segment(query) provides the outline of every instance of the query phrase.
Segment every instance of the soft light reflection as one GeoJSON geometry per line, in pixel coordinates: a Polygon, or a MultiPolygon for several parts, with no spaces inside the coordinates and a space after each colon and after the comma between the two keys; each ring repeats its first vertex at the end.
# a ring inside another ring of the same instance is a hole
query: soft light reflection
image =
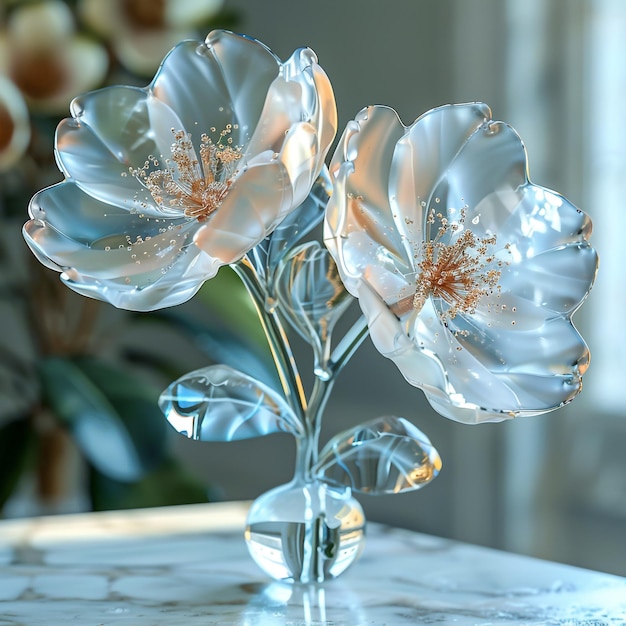
{"type": "Polygon", "coordinates": [[[249,505],[244,502],[226,502],[210,504],[211,515],[207,515],[207,505],[203,504],[124,511],[112,511],[54,517],[43,517],[26,520],[6,520],[2,522],[2,532],[0,536],[0,550],[28,543],[39,548],[53,546],[57,544],[77,544],[87,541],[107,542],[116,537],[123,538],[156,536],[168,533],[177,534],[188,534],[213,531],[230,531],[239,528],[243,531],[249,505]]]}
{"type": "Polygon", "coordinates": [[[327,591],[325,587],[320,585],[295,585],[278,582],[272,583],[261,589],[259,593],[249,602],[246,610],[242,612],[243,624],[255,624],[265,623],[258,620],[266,618],[272,623],[296,623],[305,626],[310,626],[334,623],[333,617],[349,608],[350,614],[350,623],[357,624],[372,623],[362,606],[358,596],[355,592],[338,581],[334,581],[330,589],[332,602],[327,604],[327,591]],[[289,610],[291,614],[295,607],[301,612],[301,620],[284,622],[280,618],[289,610]]]}
{"type": "Polygon", "coordinates": [[[623,61],[626,55],[626,14],[622,0],[595,0],[586,36],[588,41],[586,102],[589,145],[587,152],[588,187],[587,194],[589,206],[596,210],[595,237],[602,249],[601,268],[591,301],[595,318],[602,322],[590,325],[590,341],[595,351],[593,372],[588,389],[592,406],[624,416],[626,397],[626,386],[616,382],[616,374],[622,370],[626,343],[623,321],[626,298],[625,284],[626,250],[623,239],[623,230],[620,226],[626,189],[626,153],[624,149],[624,138],[626,134],[626,120],[623,114],[624,101],[626,97],[626,82],[624,78],[623,61]]]}

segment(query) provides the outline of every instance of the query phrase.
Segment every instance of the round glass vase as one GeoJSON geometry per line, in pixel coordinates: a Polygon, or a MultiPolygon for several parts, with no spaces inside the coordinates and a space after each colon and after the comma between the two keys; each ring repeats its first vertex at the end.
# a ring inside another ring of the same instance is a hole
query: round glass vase
{"type": "Polygon", "coordinates": [[[262,495],[254,501],[248,515],[245,533],[246,542],[252,558],[268,575],[277,580],[305,583],[321,583],[339,576],[357,559],[363,548],[365,536],[365,519],[362,508],[348,487],[335,487],[318,480],[308,481],[296,478],[291,483],[277,487],[262,495]]]}

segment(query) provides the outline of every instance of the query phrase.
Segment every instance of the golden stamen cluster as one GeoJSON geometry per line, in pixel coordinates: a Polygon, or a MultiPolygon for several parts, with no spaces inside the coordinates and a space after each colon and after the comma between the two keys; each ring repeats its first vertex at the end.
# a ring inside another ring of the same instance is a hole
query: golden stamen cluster
{"type": "MultiPolygon", "coordinates": [[[[220,132],[218,141],[214,142],[206,133],[202,134],[198,161],[189,133],[172,129],[174,141],[171,147],[171,156],[164,161],[165,168],[159,169],[159,160],[151,155],[142,168],[128,170],[144,184],[157,204],[163,207],[180,209],[186,217],[204,221],[221,205],[235,179],[237,172],[237,163],[242,155],[241,147],[232,145],[231,131],[238,126],[228,124],[226,129],[220,132]]],[[[215,127],[210,130],[215,133],[215,127]]]]}
{"type": "Polygon", "coordinates": [[[458,222],[451,223],[441,214],[430,211],[426,224],[433,225],[436,217],[440,224],[436,238],[422,242],[421,249],[415,256],[421,259],[418,264],[419,272],[413,303],[414,310],[420,311],[429,296],[439,297],[449,305],[449,309],[441,314],[443,319],[453,319],[459,312],[474,313],[480,300],[500,289],[499,284],[502,262],[498,260],[492,250],[496,242],[496,235],[479,238],[468,228],[464,228],[464,212],[458,222]],[[446,234],[451,235],[451,243],[445,244],[440,240],[446,234]]]}

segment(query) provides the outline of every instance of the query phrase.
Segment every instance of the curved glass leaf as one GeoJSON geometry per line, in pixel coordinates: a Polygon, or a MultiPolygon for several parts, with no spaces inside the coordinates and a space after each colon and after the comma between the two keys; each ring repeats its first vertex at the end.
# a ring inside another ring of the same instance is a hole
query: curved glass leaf
{"type": "Polygon", "coordinates": [[[251,259],[259,273],[267,276],[268,306],[271,310],[274,296],[274,275],[279,263],[294,246],[305,236],[321,223],[332,189],[332,183],[327,167],[324,166],[306,199],[297,209],[289,214],[281,221],[272,234],[254,249],[254,255],[250,255],[251,259]]]}
{"type": "Polygon", "coordinates": [[[276,277],[276,293],[281,311],[292,326],[313,348],[315,357],[315,371],[318,375],[323,372],[328,356],[332,331],[336,323],[352,301],[352,296],[345,290],[339,276],[336,264],[325,247],[315,240],[294,248],[280,264],[276,277]]]}
{"type": "Polygon", "coordinates": [[[355,491],[375,495],[379,495],[404,492],[421,488],[437,476],[441,468],[441,458],[426,435],[405,419],[393,416],[387,416],[367,422],[337,435],[329,441],[322,451],[314,472],[317,477],[331,484],[349,486],[355,491]]]}
{"type": "Polygon", "coordinates": [[[159,405],[171,425],[180,433],[190,438],[205,441],[235,441],[280,432],[288,432],[299,438],[303,434],[300,422],[283,398],[274,390],[251,377],[225,365],[214,365],[188,373],[171,384],[160,396],[159,405]]]}

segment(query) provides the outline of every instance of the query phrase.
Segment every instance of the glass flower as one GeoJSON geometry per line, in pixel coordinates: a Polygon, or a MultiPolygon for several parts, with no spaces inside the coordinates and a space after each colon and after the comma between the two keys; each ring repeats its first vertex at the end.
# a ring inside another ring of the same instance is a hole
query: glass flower
{"type": "Polygon", "coordinates": [[[559,407],[576,396],[589,361],[589,351],[570,318],[586,296],[595,276],[598,257],[587,241],[591,233],[590,219],[562,196],[531,183],[527,176],[526,152],[520,138],[509,125],[492,121],[488,106],[478,103],[446,106],[429,111],[406,128],[391,108],[371,107],[363,110],[346,128],[330,167],[335,187],[326,215],[325,241],[335,259],[347,290],[358,298],[376,348],[395,363],[408,382],[422,389],[435,409],[448,418],[467,423],[498,421],[516,416],[537,414],[559,407]]]}
{"type": "Polygon", "coordinates": [[[195,28],[209,20],[220,11],[224,0],[106,0],[81,0],[78,5],[80,15],[91,29],[109,41],[116,58],[130,71],[142,76],[151,76],[167,52],[179,42],[196,36],[195,28]]]}
{"type": "Polygon", "coordinates": [[[0,73],[10,78],[19,88],[33,111],[47,113],[64,111],[75,94],[99,86],[105,77],[108,67],[108,57],[104,48],[99,44],[76,33],[73,15],[67,4],[58,0],[48,0],[37,3],[23,3],[12,11],[4,29],[0,31],[0,73]]]}
{"type": "Polygon", "coordinates": [[[31,220],[24,226],[25,239],[41,262],[61,273],[62,281],[81,294],[105,300],[121,308],[145,311],[186,302],[222,265],[235,262],[266,237],[286,215],[304,201],[320,171],[336,130],[336,110],[332,89],[312,50],[299,48],[284,64],[258,41],[224,31],[212,31],[204,42],[184,41],[169,53],[150,85],[144,89],[117,85],[76,98],[71,105],[72,117],[61,122],[56,134],[56,157],[66,180],[37,194],[30,203],[31,220]]]}
{"type": "Polygon", "coordinates": [[[10,80],[0,75],[0,172],[7,170],[19,160],[27,149],[31,133],[28,109],[20,91],[10,80]]]}

